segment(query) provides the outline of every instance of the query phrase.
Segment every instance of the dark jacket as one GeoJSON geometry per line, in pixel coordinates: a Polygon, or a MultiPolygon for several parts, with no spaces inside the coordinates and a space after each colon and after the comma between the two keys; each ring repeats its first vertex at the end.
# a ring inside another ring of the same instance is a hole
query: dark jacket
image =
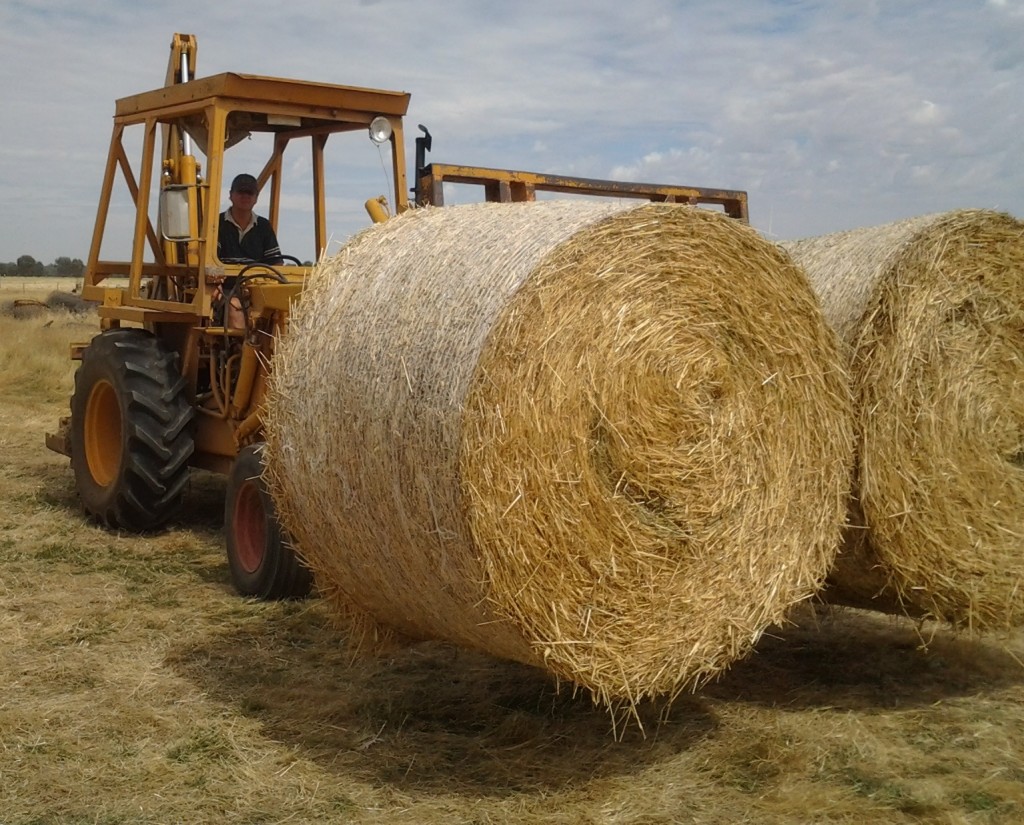
{"type": "Polygon", "coordinates": [[[222,263],[239,263],[258,262],[272,264],[282,264],[280,247],[274,231],[269,221],[264,217],[256,216],[256,223],[242,236],[236,224],[229,220],[226,211],[221,213],[218,234],[217,256],[222,263]]]}

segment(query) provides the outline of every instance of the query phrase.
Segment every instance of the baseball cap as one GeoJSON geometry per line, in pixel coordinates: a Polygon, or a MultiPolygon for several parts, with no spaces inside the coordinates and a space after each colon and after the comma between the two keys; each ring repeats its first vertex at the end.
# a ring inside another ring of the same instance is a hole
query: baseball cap
{"type": "Polygon", "coordinates": [[[231,186],[230,191],[235,192],[250,192],[254,194],[258,193],[259,189],[256,178],[252,174],[243,173],[236,176],[233,180],[231,186]]]}

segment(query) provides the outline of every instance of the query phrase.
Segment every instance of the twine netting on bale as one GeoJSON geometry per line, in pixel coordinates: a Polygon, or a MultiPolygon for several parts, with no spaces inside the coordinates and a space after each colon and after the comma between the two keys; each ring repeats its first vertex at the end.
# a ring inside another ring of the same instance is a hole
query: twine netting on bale
{"type": "Polygon", "coordinates": [[[856,513],[825,598],[940,620],[978,630],[1007,628],[1024,622],[1024,224],[1006,214],[982,210],[961,210],[783,244],[808,274],[821,299],[824,312],[848,347],[859,429],[856,513]]]}
{"type": "Polygon", "coordinates": [[[358,235],[337,256],[320,263],[279,347],[267,411],[269,478],[281,517],[338,613],[368,617],[377,626],[413,639],[440,639],[545,668],[610,705],[696,686],[747,652],[766,626],[783,621],[788,608],[818,590],[833,559],[844,519],[852,454],[852,409],[837,344],[802,273],[782,251],[733,219],[689,206],[557,202],[486,204],[414,211],[358,235]]]}

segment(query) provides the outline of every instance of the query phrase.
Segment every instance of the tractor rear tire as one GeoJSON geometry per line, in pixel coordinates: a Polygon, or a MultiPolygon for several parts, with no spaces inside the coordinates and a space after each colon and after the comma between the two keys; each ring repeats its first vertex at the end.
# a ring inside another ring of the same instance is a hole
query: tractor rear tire
{"type": "Polygon", "coordinates": [[[80,498],[87,514],[108,527],[143,532],[161,528],[179,511],[189,478],[189,462],[194,450],[194,410],[188,398],[186,384],[178,369],[178,356],[150,333],[140,329],[116,329],[101,332],[87,347],[75,376],[75,386],[71,401],[71,461],[80,498]]]}
{"type": "Polygon", "coordinates": [[[225,527],[227,554],[233,585],[240,595],[263,599],[300,599],[308,596],[312,588],[312,574],[296,555],[278,521],[273,501],[263,477],[262,444],[253,444],[244,448],[238,453],[228,479],[225,507],[225,527]]]}

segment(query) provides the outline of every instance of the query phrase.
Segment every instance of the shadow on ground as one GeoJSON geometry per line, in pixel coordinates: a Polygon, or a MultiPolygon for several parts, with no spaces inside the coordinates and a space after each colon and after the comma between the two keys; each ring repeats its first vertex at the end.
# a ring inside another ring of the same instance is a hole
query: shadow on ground
{"type": "Polygon", "coordinates": [[[567,688],[560,690],[538,669],[435,643],[415,645],[384,658],[351,660],[339,632],[328,625],[320,601],[281,606],[285,614],[265,622],[262,633],[238,630],[171,653],[167,662],[207,694],[262,723],[265,734],[292,747],[331,770],[398,787],[449,795],[456,786],[478,795],[499,796],[510,792],[559,790],[603,776],[634,774],[642,765],[687,748],[715,729],[714,715],[699,696],[678,700],[667,719],[658,718],[662,709],[650,703],[637,712],[648,733],[645,739],[634,720],[618,729],[618,742],[608,712],[567,688]]]}
{"type": "Polygon", "coordinates": [[[637,709],[646,737],[634,721],[614,734],[609,714],[568,689],[558,690],[540,670],[439,644],[421,644],[382,658],[352,660],[344,648],[343,634],[329,625],[323,603],[314,601],[279,606],[276,614],[170,654],[169,664],[215,699],[261,722],[265,734],[297,749],[326,768],[409,789],[449,794],[459,784],[468,792],[487,796],[570,787],[599,777],[634,774],[645,766],[690,749],[716,729],[716,704],[737,702],[772,707],[881,711],[897,707],[925,707],[945,698],[982,693],[1024,681],[1024,673],[1014,658],[994,645],[938,634],[926,650],[913,626],[870,615],[841,615],[764,639],[755,653],[701,693],[677,699],[670,711],[652,702],[637,709]]]}
{"type": "Polygon", "coordinates": [[[763,637],[753,655],[734,665],[730,672],[702,692],[705,697],[792,709],[824,707],[864,711],[927,706],[944,699],[975,694],[1024,683],[1024,667],[1007,646],[995,640],[974,638],[932,626],[920,626],[912,621],[858,610],[828,607],[804,614],[799,625],[763,637]]]}

